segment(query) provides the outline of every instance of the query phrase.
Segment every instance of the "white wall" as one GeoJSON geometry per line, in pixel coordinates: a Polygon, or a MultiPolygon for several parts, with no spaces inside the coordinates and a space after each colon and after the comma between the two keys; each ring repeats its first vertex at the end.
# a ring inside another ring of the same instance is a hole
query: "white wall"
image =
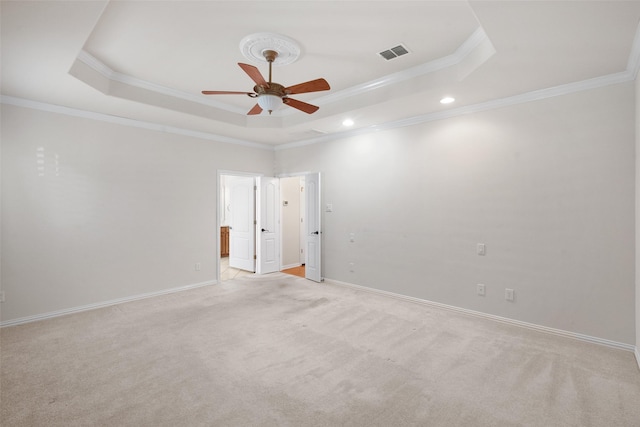
{"type": "Polygon", "coordinates": [[[323,203],[333,203],[333,212],[324,214],[324,277],[627,344],[634,342],[634,94],[632,82],[469,115],[324,143],[276,151],[276,173],[310,170],[323,172],[323,203]],[[515,302],[505,302],[504,288],[515,288],[515,302]],[[487,256],[476,256],[476,243],[487,244],[487,256]],[[476,283],[486,284],[486,297],[476,296],[476,283]],[[355,263],[355,272],[349,272],[348,263],[355,263]],[[355,233],[355,242],[349,243],[349,233],[355,233]]]}
{"type": "Polygon", "coordinates": [[[218,231],[216,227],[217,169],[273,174],[273,151],[236,146],[52,113],[2,105],[2,286],[6,296],[2,312],[2,322],[10,320],[216,280],[218,231]],[[202,271],[195,271],[194,264],[201,263],[202,271]]]}

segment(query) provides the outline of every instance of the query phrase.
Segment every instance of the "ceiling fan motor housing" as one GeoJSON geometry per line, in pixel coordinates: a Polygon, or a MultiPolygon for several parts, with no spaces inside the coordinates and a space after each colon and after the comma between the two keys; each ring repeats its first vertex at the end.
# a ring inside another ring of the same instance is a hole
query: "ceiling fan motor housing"
{"type": "Polygon", "coordinates": [[[257,85],[253,88],[254,92],[258,94],[258,96],[268,94],[282,97],[286,96],[285,87],[277,83],[271,82],[267,86],[257,85]]]}

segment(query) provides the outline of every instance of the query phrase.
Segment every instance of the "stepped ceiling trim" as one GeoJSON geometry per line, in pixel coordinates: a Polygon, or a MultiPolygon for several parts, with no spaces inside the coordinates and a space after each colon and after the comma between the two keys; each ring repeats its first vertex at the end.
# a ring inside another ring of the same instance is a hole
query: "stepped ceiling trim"
{"type": "MultiPolygon", "coordinates": [[[[117,94],[111,82],[117,82],[123,85],[141,89],[161,95],[210,107],[204,114],[210,114],[210,118],[216,119],[214,109],[241,116],[234,119],[235,124],[252,127],[252,117],[246,117],[246,109],[229,104],[198,94],[189,93],[163,86],[115,71],[85,50],[81,49],[71,70],[70,74],[105,94],[134,100],[152,105],[157,105],[151,97],[145,99],[136,93],[126,97],[126,88],[119,87],[117,94]],[[108,81],[99,83],[95,76],[90,76],[80,70],[79,63],[87,66],[108,81]]],[[[316,98],[313,102],[320,106],[327,106],[351,98],[356,98],[369,92],[385,89],[441,71],[450,71],[449,80],[459,80],[460,70],[456,68],[476,55],[474,69],[478,67],[492,56],[495,50],[483,29],[479,28],[450,55],[340,91],[316,98]]],[[[272,113],[272,119],[288,116],[297,112],[291,109],[282,109],[272,113]]],[[[180,103],[173,105],[169,102],[164,102],[162,107],[184,112],[184,105],[180,103]]],[[[286,123],[280,119],[274,127],[285,127],[286,123]]],[[[220,118],[228,120],[228,116],[220,118]]]]}

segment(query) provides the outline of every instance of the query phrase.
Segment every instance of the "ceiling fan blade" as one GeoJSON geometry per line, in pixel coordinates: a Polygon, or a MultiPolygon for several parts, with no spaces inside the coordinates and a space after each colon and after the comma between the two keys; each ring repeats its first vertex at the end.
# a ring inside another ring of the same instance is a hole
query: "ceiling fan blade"
{"type": "Polygon", "coordinates": [[[262,86],[268,86],[268,84],[258,69],[258,68],[250,64],[238,63],[238,64],[249,76],[257,85],[262,86]]]}
{"type": "Polygon", "coordinates": [[[311,114],[317,111],[320,107],[290,98],[283,98],[283,103],[289,106],[297,109],[306,113],[311,114]]]}
{"type": "Polygon", "coordinates": [[[249,115],[256,115],[260,114],[263,110],[258,103],[246,114],[249,115]]]}
{"type": "Polygon", "coordinates": [[[249,92],[229,91],[202,91],[202,94],[207,95],[218,95],[233,94],[237,94],[250,95],[254,92],[249,92]]]}
{"type": "Polygon", "coordinates": [[[285,93],[290,94],[296,94],[314,92],[327,90],[331,89],[328,83],[324,78],[317,79],[285,88],[285,93]]]}

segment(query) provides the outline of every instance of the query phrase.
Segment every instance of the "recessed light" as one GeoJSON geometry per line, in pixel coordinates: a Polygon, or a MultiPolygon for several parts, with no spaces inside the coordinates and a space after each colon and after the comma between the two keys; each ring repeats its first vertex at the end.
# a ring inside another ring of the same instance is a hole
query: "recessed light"
{"type": "Polygon", "coordinates": [[[351,119],[346,119],[342,122],[343,126],[348,127],[352,126],[354,123],[355,122],[351,119]]]}
{"type": "Polygon", "coordinates": [[[449,104],[454,102],[455,100],[455,98],[447,96],[447,97],[442,98],[440,101],[440,103],[445,104],[449,104]]]}

